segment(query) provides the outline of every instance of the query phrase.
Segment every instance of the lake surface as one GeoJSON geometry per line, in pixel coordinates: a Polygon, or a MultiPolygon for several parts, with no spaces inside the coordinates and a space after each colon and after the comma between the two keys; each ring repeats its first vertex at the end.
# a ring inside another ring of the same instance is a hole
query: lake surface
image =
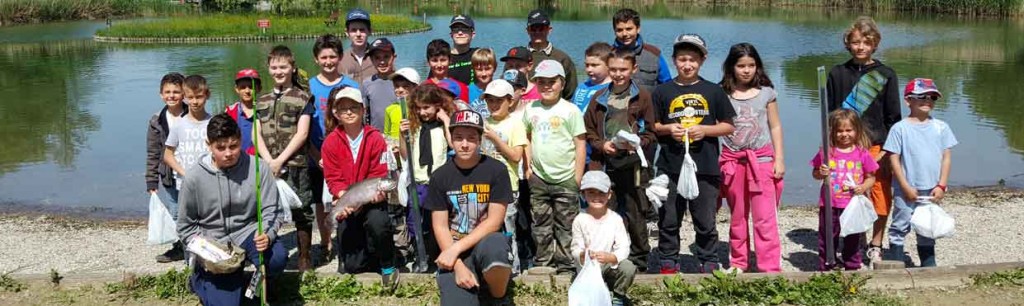
{"type": "MultiPolygon", "coordinates": [[[[91,33],[106,25],[96,22],[78,22],[0,28],[0,209],[12,209],[89,211],[122,216],[142,215],[146,209],[144,174],[146,125],[151,115],[163,106],[158,94],[159,77],[170,71],[207,76],[213,92],[208,111],[219,111],[234,101],[232,77],[240,68],[255,67],[266,74],[265,55],[275,43],[145,44],[93,43],[91,33]]],[[[912,77],[933,77],[944,94],[934,115],[950,123],[960,142],[954,151],[950,185],[991,185],[1003,180],[1010,186],[1024,186],[1024,27],[1020,21],[966,21],[948,17],[876,16],[884,35],[878,57],[900,75],[901,87],[912,77]]],[[[856,15],[823,13],[819,11],[736,14],[717,10],[679,15],[673,13],[644,15],[642,31],[645,41],[670,51],[672,38],[684,31],[701,34],[709,43],[710,55],[701,75],[717,83],[721,76],[721,64],[731,44],[748,41],[758,47],[769,75],[776,84],[785,136],[787,172],[783,201],[787,205],[808,205],[816,202],[817,183],[810,178],[808,163],[820,142],[815,67],[839,64],[849,58],[841,43],[841,33],[856,15]]],[[[594,41],[611,41],[610,12],[597,17],[562,11],[557,14],[551,41],[575,58],[581,78],[583,50],[594,41]]],[[[397,46],[397,67],[413,66],[425,75],[424,45],[433,38],[448,38],[448,13],[437,12],[426,18],[435,28],[428,32],[389,37],[397,46]]],[[[499,53],[527,41],[524,18],[478,17],[475,46],[491,46],[499,53]]],[[[315,74],[310,39],[281,42],[296,51],[300,68],[315,74]]],[[[411,8],[386,10],[413,14],[411,8]]]]}

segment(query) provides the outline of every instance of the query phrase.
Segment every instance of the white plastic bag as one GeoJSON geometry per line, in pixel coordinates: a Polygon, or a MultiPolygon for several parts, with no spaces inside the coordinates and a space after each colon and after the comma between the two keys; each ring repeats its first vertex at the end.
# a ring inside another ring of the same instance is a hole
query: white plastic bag
{"type": "Polygon", "coordinates": [[[326,182],[324,179],[323,183],[322,202],[325,206],[325,211],[329,211],[331,210],[327,207],[334,201],[333,196],[330,192],[330,191],[326,182]]]}
{"type": "Polygon", "coordinates": [[[589,252],[583,256],[586,258],[584,265],[570,287],[568,293],[568,306],[604,306],[611,305],[611,295],[602,277],[601,268],[600,264],[595,260],[589,259],[589,252]]]}
{"type": "Polygon", "coordinates": [[[149,205],[148,233],[147,244],[154,245],[165,244],[174,242],[178,240],[175,222],[167,209],[156,194],[152,194],[150,198],[149,205]]]}
{"type": "Polygon", "coordinates": [[[845,237],[849,235],[863,233],[871,229],[878,216],[871,201],[865,195],[856,195],[850,201],[839,218],[840,222],[840,236],[845,237]]]}
{"type": "Polygon", "coordinates": [[[668,188],[669,180],[667,175],[662,174],[650,181],[650,185],[645,191],[646,194],[649,200],[656,210],[660,208],[667,199],[669,191],[668,188]]]}
{"type": "Polygon", "coordinates": [[[939,206],[930,202],[927,199],[918,203],[918,205],[914,210],[911,220],[911,224],[914,231],[918,234],[925,237],[935,239],[950,237],[955,234],[955,220],[949,215],[939,206]]]}
{"type": "Polygon", "coordinates": [[[294,209],[298,209],[303,208],[304,204],[298,196],[286,181],[282,179],[277,179],[276,183],[280,200],[280,205],[287,210],[294,209]]]}
{"type": "Polygon", "coordinates": [[[408,206],[409,200],[409,187],[410,183],[408,169],[411,167],[405,166],[410,164],[408,164],[403,158],[402,165],[398,180],[397,192],[400,205],[404,207],[408,206]]]}
{"type": "Polygon", "coordinates": [[[286,207],[283,205],[278,205],[278,221],[277,223],[281,225],[293,223],[293,216],[291,212],[292,208],[286,207]]]}
{"type": "Polygon", "coordinates": [[[677,192],[686,199],[691,200],[698,198],[699,192],[696,174],[697,168],[695,163],[691,157],[689,152],[690,143],[689,136],[685,137],[686,141],[684,160],[680,171],[677,183],[677,192]]]}

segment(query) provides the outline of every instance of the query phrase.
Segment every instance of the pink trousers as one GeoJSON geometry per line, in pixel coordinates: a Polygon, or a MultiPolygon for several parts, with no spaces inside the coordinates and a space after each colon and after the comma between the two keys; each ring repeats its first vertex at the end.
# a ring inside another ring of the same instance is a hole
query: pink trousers
{"type": "Polygon", "coordinates": [[[723,168],[732,165],[731,169],[724,169],[723,186],[724,198],[728,201],[731,211],[730,244],[730,266],[749,272],[750,231],[749,226],[751,218],[753,225],[753,242],[756,252],[757,271],[776,274],[781,271],[781,245],[777,219],[777,213],[783,184],[781,179],[775,179],[773,175],[773,162],[763,162],[748,166],[746,159],[729,164],[723,164],[723,168]],[[750,171],[761,172],[755,174],[750,171]]]}

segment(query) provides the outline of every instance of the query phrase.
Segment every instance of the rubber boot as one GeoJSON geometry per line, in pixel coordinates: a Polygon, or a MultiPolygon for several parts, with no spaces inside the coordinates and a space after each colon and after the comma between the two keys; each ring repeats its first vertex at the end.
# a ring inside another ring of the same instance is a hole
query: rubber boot
{"type": "Polygon", "coordinates": [[[918,246],[917,249],[920,259],[921,267],[935,267],[936,265],[935,250],[935,246],[918,246]]]}
{"type": "Polygon", "coordinates": [[[298,259],[298,269],[300,272],[304,272],[312,268],[312,261],[310,253],[311,247],[312,230],[306,229],[304,230],[297,230],[296,232],[299,258],[298,259]]]}

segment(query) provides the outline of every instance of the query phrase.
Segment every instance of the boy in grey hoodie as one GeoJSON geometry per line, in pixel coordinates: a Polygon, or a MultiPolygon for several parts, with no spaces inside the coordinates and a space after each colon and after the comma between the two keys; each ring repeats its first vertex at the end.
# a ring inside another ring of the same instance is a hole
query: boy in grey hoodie
{"type": "MultiPolygon", "coordinates": [[[[210,120],[207,130],[207,142],[210,153],[203,154],[198,163],[190,168],[181,185],[177,226],[178,234],[186,245],[198,235],[224,243],[233,243],[245,248],[247,262],[257,264],[258,252],[262,252],[267,275],[270,279],[283,272],[287,258],[287,253],[283,245],[276,239],[279,227],[278,216],[278,194],[269,163],[260,160],[260,182],[256,182],[256,165],[251,156],[241,153],[241,135],[236,123],[226,114],[219,114],[210,120]],[[261,185],[262,211],[264,233],[257,233],[256,183],[261,185]]],[[[196,293],[203,305],[238,305],[242,303],[242,292],[248,281],[241,268],[230,274],[214,274],[207,271],[200,265],[195,265],[193,274],[190,278],[191,290],[196,293]]]]}

